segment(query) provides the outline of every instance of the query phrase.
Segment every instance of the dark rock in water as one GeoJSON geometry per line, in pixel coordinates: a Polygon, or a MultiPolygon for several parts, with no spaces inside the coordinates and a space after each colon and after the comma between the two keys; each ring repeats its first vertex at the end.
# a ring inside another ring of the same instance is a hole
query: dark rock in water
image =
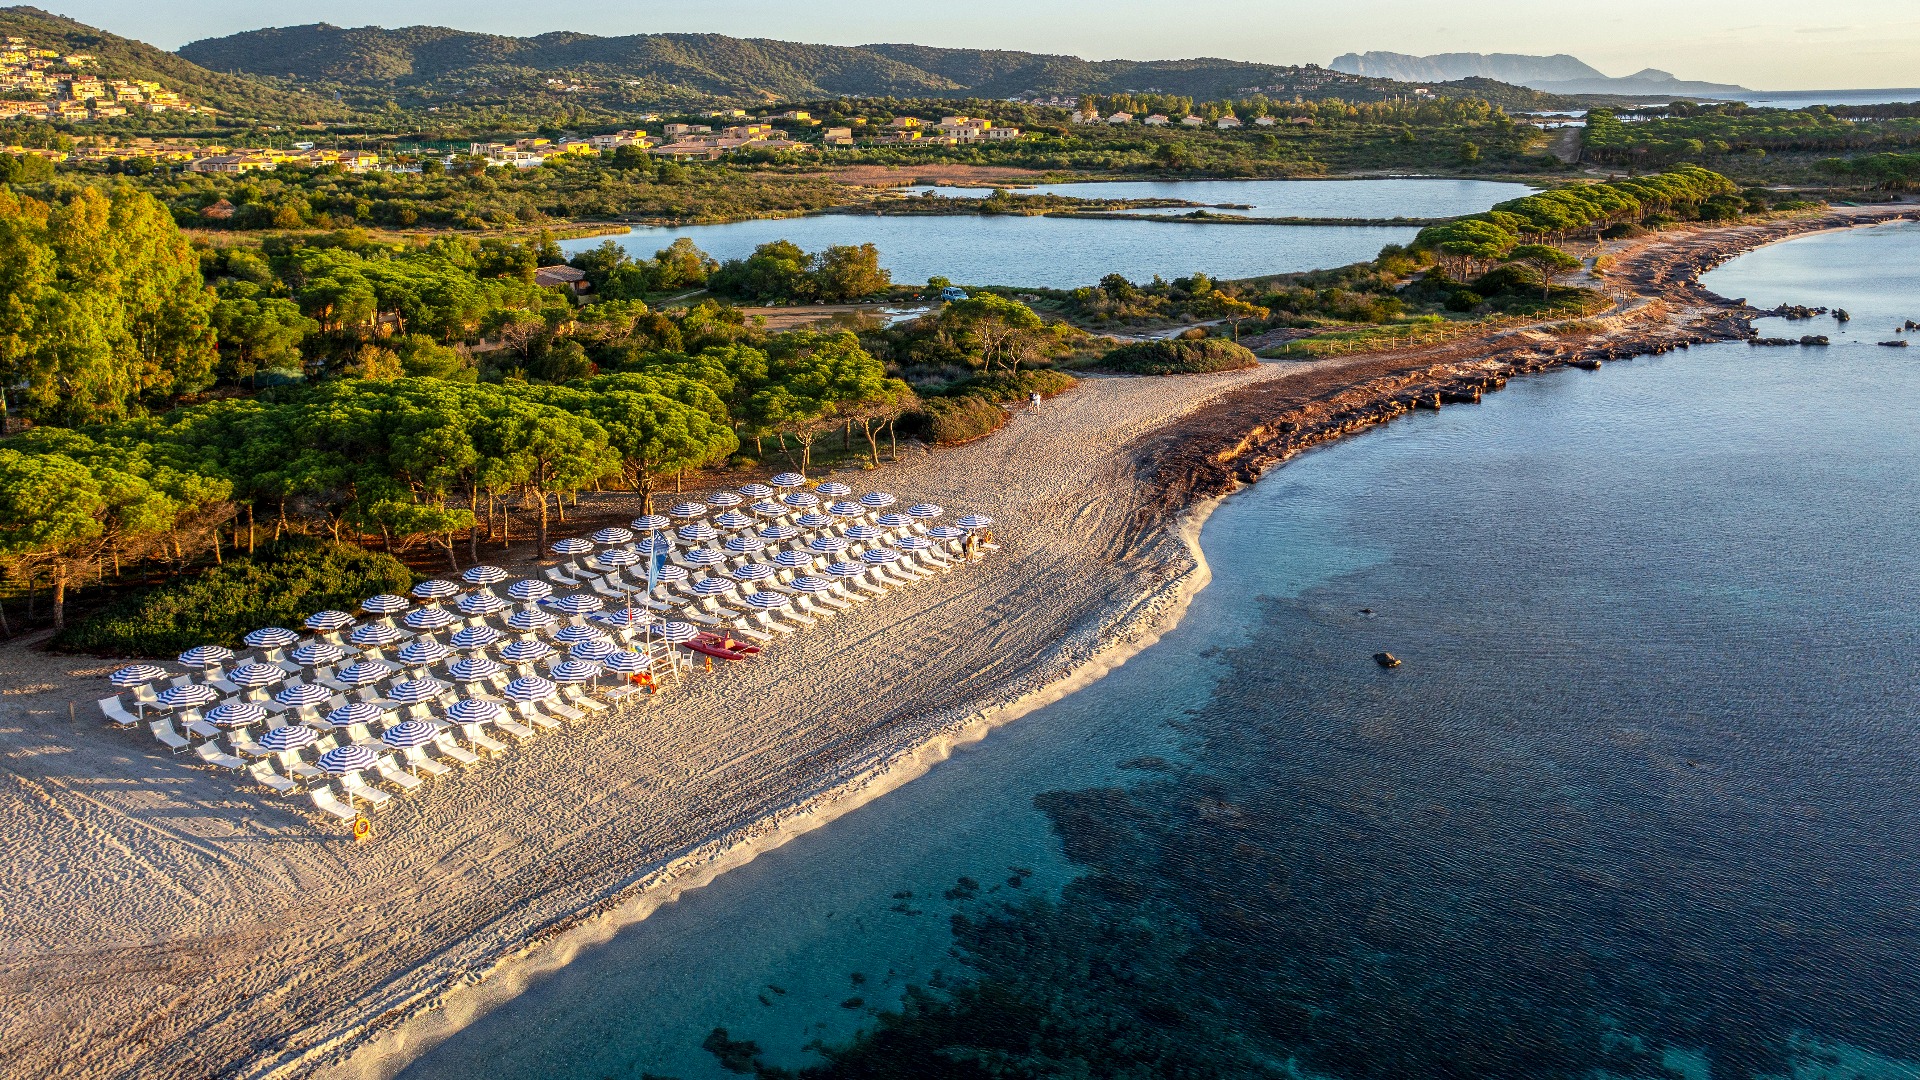
{"type": "Polygon", "coordinates": [[[1360,609],[1359,613],[1370,618],[1374,617],[1377,613],[1369,607],[1360,609]]]}
{"type": "Polygon", "coordinates": [[[1844,309],[1835,309],[1833,315],[1836,321],[1843,323],[1850,322],[1851,316],[1849,312],[1844,309]]]}
{"type": "Polygon", "coordinates": [[[1401,665],[1401,661],[1390,652],[1382,652],[1374,654],[1373,659],[1381,668],[1393,668],[1401,665]]]}
{"type": "Polygon", "coordinates": [[[1805,335],[1800,338],[1798,343],[1803,346],[1826,346],[1830,344],[1829,339],[1826,335],[1805,335]]]}
{"type": "Polygon", "coordinates": [[[1573,361],[1573,366],[1589,371],[1596,371],[1601,369],[1603,362],[1601,359],[1593,358],[1586,358],[1573,361]]]}
{"type": "Polygon", "coordinates": [[[1878,345],[1885,347],[1902,348],[1908,348],[1910,343],[1906,340],[1897,340],[1887,340],[1878,342],[1878,345]]]}
{"type": "Polygon", "coordinates": [[[1756,337],[1748,339],[1750,346],[1763,347],[1772,347],[1791,346],[1799,343],[1794,339],[1775,337],[1756,337]]]}

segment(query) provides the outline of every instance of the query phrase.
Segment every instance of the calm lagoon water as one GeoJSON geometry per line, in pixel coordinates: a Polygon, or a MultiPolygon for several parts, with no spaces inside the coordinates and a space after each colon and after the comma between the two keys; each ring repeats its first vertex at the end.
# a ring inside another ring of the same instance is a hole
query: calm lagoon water
{"type": "MultiPolygon", "coordinates": [[[[1341,266],[1372,257],[1386,244],[1408,242],[1418,230],[1405,227],[1266,227],[1023,217],[928,216],[922,217],[825,214],[805,217],[679,227],[639,228],[614,240],[637,257],[646,258],[683,235],[720,259],[744,257],[760,244],[785,238],[810,251],[838,244],[874,243],[896,281],[915,284],[936,275],[964,283],[1070,288],[1092,284],[1113,271],[1144,282],[1157,274],[1169,279],[1201,271],[1222,279],[1341,266]]],[[[1345,217],[1453,215],[1476,212],[1530,190],[1517,184],[1420,180],[1377,180],[1344,182],[1258,181],[1070,185],[1076,189],[1125,189],[1198,201],[1256,203],[1263,213],[1345,217]]],[[[605,237],[563,241],[568,255],[605,242],[605,237]]]]}
{"type": "MultiPolygon", "coordinates": [[[[1531,194],[1535,189],[1525,184],[1438,178],[1403,178],[1386,180],[1229,180],[1089,182],[1033,185],[1014,188],[1020,194],[1054,194],[1093,199],[1179,199],[1197,203],[1245,205],[1248,209],[1225,209],[1219,213],[1269,217],[1336,218],[1450,217],[1483,211],[1497,203],[1531,194]]],[[[913,194],[929,191],[948,197],[985,198],[992,188],[936,186],[903,189],[913,194]]],[[[1177,214],[1191,212],[1181,208],[1132,212],[1177,214]]]]}
{"type": "Polygon", "coordinates": [[[1211,1056],[1245,1054],[1263,1064],[1217,1074],[1272,1075],[1278,1061],[1327,1077],[1911,1077],[1920,1073],[1920,497],[1920,351],[1875,348],[1897,320],[1920,316],[1920,226],[1893,226],[1807,238],[1750,254],[1709,276],[1715,290],[1755,301],[1846,305],[1854,322],[1763,326],[1763,333],[1830,333],[1830,349],[1721,346],[1517,381],[1479,406],[1419,415],[1301,458],[1221,506],[1201,537],[1216,576],[1177,630],[1101,682],[999,731],[907,787],[694,892],[553,975],[410,1067],[405,1076],[726,1077],[699,1043],[717,1025],[761,1045],[770,1064],[806,1065],[813,1039],[842,1040],[911,984],[981,976],[1098,1019],[1157,993],[1179,1007],[1127,1013],[1118,1026],[1211,1056]],[[973,961],[953,957],[949,917],[1036,895],[1058,899],[1069,920],[1023,911],[966,939],[973,961]],[[1369,660],[1384,648],[1406,661],[1389,672],[1369,660]]]}

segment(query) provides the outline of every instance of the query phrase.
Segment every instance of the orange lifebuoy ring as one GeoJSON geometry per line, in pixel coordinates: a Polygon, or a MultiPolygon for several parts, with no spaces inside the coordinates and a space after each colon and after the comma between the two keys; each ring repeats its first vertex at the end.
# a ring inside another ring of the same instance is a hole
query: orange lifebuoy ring
{"type": "Polygon", "coordinates": [[[371,837],[372,830],[370,821],[364,817],[356,817],[352,827],[352,833],[355,841],[365,841],[371,837]]]}

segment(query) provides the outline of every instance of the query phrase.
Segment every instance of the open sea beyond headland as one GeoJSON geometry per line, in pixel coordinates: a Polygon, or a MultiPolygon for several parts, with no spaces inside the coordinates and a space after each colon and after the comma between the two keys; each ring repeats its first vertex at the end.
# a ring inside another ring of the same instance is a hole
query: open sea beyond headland
{"type": "Polygon", "coordinates": [[[1745,256],[1707,278],[1723,295],[1849,308],[1851,324],[1762,322],[1762,334],[1828,333],[1831,348],[1712,347],[1517,380],[1481,405],[1423,413],[1302,457],[1219,507],[1201,537],[1215,577],[1176,630],[1102,681],[997,731],[917,781],[696,891],[584,954],[411,1065],[409,1077],[728,1077],[700,1043],[725,1026],[735,1053],[790,1067],[821,1061],[808,1042],[841,1043],[914,984],[979,991],[895,1031],[902,1044],[1065,1063],[1123,1041],[1145,1076],[1179,1060],[1191,1076],[1460,1077],[1914,1077],[1920,1068],[1920,349],[1877,348],[1898,320],[1920,317],[1920,226],[1898,225],[1802,238],[1745,256]],[[1045,1014],[1048,1040],[1006,1039],[1045,1014]],[[1384,649],[1406,662],[1386,671],[1369,658],[1384,649]]]}

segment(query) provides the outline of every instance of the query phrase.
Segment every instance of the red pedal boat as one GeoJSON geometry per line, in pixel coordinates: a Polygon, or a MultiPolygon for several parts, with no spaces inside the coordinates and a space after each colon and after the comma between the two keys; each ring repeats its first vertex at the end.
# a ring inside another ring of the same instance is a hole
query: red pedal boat
{"type": "Polygon", "coordinates": [[[705,655],[729,661],[740,661],[760,652],[759,646],[709,633],[703,633],[685,644],[687,648],[705,655]]]}

